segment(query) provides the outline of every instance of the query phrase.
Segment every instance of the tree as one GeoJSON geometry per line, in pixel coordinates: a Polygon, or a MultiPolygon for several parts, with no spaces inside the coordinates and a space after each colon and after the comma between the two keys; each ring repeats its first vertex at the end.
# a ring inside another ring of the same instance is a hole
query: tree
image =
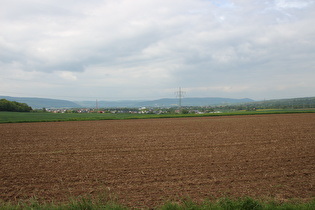
{"type": "Polygon", "coordinates": [[[184,114],[188,114],[190,112],[186,109],[182,109],[181,113],[184,114]]]}
{"type": "Polygon", "coordinates": [[[4,111],[21,112],[29,112],[33,109],[25,103],[21,103],[14,101],[9,101],[5,99],[0,99],[0,111],[4,111]]]}

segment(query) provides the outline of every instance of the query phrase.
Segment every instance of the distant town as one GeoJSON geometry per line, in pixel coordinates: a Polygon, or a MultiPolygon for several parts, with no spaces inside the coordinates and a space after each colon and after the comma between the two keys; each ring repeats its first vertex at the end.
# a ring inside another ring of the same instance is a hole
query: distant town
{"type": "Polygon", "coordinates": [[[141,107],[139,108],[112,108],[108,109],[102,108],[104,109],[85,108],[55,109],[47,109],[45,108],[41,109],[37,109],[37,111],[49,112],[54,113],[100,113],[100,114],[104,113],[119,114],[119,113],[124,114],[128,114],[126,113],[133,114],[168,114],[173,113],[194,114],[215,113],[221,113],[221,111],[215,111],[214,108],[210,107],[184,107],[180,108],[176,107],[166,108],[153,108],[141,107]]]}

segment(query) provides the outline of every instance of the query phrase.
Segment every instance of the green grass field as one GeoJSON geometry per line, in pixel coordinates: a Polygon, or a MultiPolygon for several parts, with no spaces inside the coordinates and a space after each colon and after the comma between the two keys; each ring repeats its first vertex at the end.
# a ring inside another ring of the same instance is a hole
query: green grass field
{"type": "Polygon", "coordinates": [[[93,113],[60,113],[38,112],[0,112],[0,123],[11,123],[34,122],[47,122],[70,121],[76,121],[99,120],[111,120],[134,119],[139,119],[162,118],[167,118],[190,117],[218,116],[243,115],[271,114],[277,114],[300,113],[315,113],[315,109],[311,109],[307,110],[269,110],[247,111],[238,111],[218,113],[198,114],[159,114],[161,115],[153,114],[127,114],[93,113]]]}
{"type": "MultiPolygon", "coordinates": [[[[198,204],[189,199],[183,199],[180,201],[175,202],[167,201],[164,205],[155,207],[149,209],[164,210],[183,210],[181,209],[189,210],[187,209],[196,210],[204,210],[208,209],[215,210],[311,210],[315,209],[315,199],[308,202],[293,201],[282,202],[272,201],[274,200],[266,201],[257,200],[250,198],[246,197],[237,199],[222,198],[215,201],[206,200],[198,204]]],[[[30,199],[29,201],[14,203],[16,204],[1,202],[0,200],[0,210],[16,210],[25,209],[34,210],[45,209],[54,210],[73,209],[71,210],[80,209],[109,209],[122,210],[135,209],[123,206],[119,204],[114,201],[102,198],[98,199],[94,199],[81,197],[77,199],[73,199],[68,202],[60,204],[50,203],[40,203],[35,199],[30,199]]]]}
{"type": "Polygon", "coordinates": [[[8,123],[29,122],[44,122],[65,121],[74,121],[95,120],[100,120],[121,119],[125,119],[127,116],[123,114],[110,114],[88,113],[59,113],[39,112],[0,112],[0,123],[8,123]]]}

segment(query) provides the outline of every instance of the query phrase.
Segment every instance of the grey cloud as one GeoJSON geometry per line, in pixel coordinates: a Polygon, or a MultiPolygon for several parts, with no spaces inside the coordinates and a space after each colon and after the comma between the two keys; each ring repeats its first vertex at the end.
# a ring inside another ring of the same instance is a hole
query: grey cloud
{"type": "MultiPolygon", "coordinates": [[[[46,1],[38,4],[34,1],[26,1],[20,5],[6,1],[7,8],[13,8],[1,15],[0,25],[4,30],[0,32],[0,59],[2,63],[19,63],[21,69],[52,74],[56,71],[71,71],[82,83],[102,85],[101,80],[114,87],[116,82],[129,84],[131,89],[151,85],[145,80],[151,75],[157,79],[151,83],[153,89],[159,82],[164,84],[163,88],[168,90],[174,86],[187,86],[211,91],[216,90],[222,93],[229,92],[229,87],[235,85],[235,89],[247,94],[251,92],[241,85],[248,82],[248,88],[259,91],[260,80],[272,88],[278,80],[272,79],[268,82],[271,74],[276,79],[281,75],[300,73],[309,77],[314,69],[314,55],[315,43],[313,39],[315,31],[311,26],[315,19],[313,12],[315,5],[308,1],[304,4],[294,1],[245,1],[239,0],[223,1],[181,1],[177,0],[164,2],[155,0],[151,1],[136,0],[132,1],[112,1],[92,1],[88,3],[81,1],[46,1]],[[80,76],[101,73],[99,69],[108,72],[112,71],[112,77],[91,76],[88,80],[80,76]],[[135,75],[133,84],[124,77],[135,75]],[[7,18],[16,15],[15,19],[7,18]],[[168,75],[166,79],[161,75],[168,75]],[[164,72],[159,75],[157,71],[164,72]]],[[[282,84],[292,81],[283,77],[282,84]]]]}

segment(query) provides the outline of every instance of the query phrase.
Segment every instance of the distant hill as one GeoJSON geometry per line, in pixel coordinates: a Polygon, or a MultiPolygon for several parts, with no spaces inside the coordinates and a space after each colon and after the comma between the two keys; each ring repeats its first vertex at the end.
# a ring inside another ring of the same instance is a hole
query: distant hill
{"type": "Polygon", "coordinates": [[[246,103],[247,106],[250,106],[258,108],[265,108],[263,109],[270,108],[275,108],[286,109],[290,108],[294,109],[301,108],[311,108],[315,107],[315,97],[305,97],[301,98],[297,98],[281,99],[277,99],[258,101],[246,103]]]}
{"type": "MultiPolygon", "coordinates": [[[[130,100],[124,100],[122,101],[98,101],[98,107],[101,108],[107,108],[124,107],[140,107],[136,104],[143,102],[144,101],[130,100]]],[[[89,108],[95,108],[96,106],[96,101],[74,101],[74,102],[82,107],[89,108]]]]}
{"type": "MultiPolygon", "coordinates": [[[[96,101],[71,101],[55,99],[42,98],[20,97],[0,96],[0,99],[5,99],[10,101],[14,101],[22,103],[26,103],[34,109],[48,108],[46,109],[55,108],[57,109],[62,108],[96,108],[96,101]]],[[[132,108],[137,107],[171,107],[178,106],[178,99],[174,98],[164,98],[164,99],[141,101],[137,100],[107,101],[98,101],[98,108],[105,108],[128,107],[132,108]]],[[[182,106],[204,106],[227,105],[241,103],[253,102],[254,100],[247,98],[243,99],[219,98],[211,97],[206,98],[182,98],[182,106]]]]}
{"type": "MultiPolygon", "coordinates": [[[[255,101],[251,99],[247,98],[239,99],[225,98],[215,97],[205,97],[201,98],[182,98],[182,106],[247,106],[259,108],[306,108],[315,106],[315,97],[294,98],[288,99],[279,99],[259,101],[255,101]]],[[[96,108],[96,101],[72,101],[56,99],[41,98],[25,97],[20,97],[0,96],[0,99],[5,99],[11,101],[15,101],[21,103],[25,103],[34,109],[38,109],[45,108],[49,109],[53,108],[57,109],[64,108],[96,108]]],[[[133,100],[111,101],[98,101],[98,108],[127,108],[150,107],[171,107],[178,106],[179,100],[175,98],[162,98],[164,99],[150,100],[133,100]]]]}
{"type": "MultiPolygon", "coordinates": [[[[246,98],[244,99],[238,99],[224,98],[212,97],[209,97],[205,98],[183,98],[181,104],[183,106],[206,106],[225,105],[239,103],[253,102],[254,100],[246,98]]],[[[166,107],[177,106],[179,105],[179,101],[180,100],[176,99],[164,98],[166,99],[161,99],[150,101],[141,102],[137,103],[138,106],[159,107],[166,107]]]]}
{"type": "Polygon", "coordinates": [[[49,108],[77,108],[81,107],[81,106],[71,101],[55,99],[40,98],[22,97],[16,97],[4,96],[0,96],[0,99],[5,99],[11,101],[15,101],[21,103],[26,103],[26,104],[34,109],[49,108]]]}
{"type": "MultiPolygon", "coordinates": [[[[170,98],[166,98],[162,99],[145,101],[131,101],[133,100],[125,101],[98,101],[98,107],[103,108],[126,107],[171,107],[178,106],[179,100],[175,98],[174,99],[170,98]]],[[[253,102],[254,100],[246,98],[244,99],[219,98],[212,97],[209,97],[207,98],[186,98],[182,99],[182,106],[207,106],[224,105],[228,105],[232,104],[241,103],[253,102]]],[[[92,108],[96,107],[96,101],[78,101],[74,102],[76,103],[83,107],[92,108]]]]}

